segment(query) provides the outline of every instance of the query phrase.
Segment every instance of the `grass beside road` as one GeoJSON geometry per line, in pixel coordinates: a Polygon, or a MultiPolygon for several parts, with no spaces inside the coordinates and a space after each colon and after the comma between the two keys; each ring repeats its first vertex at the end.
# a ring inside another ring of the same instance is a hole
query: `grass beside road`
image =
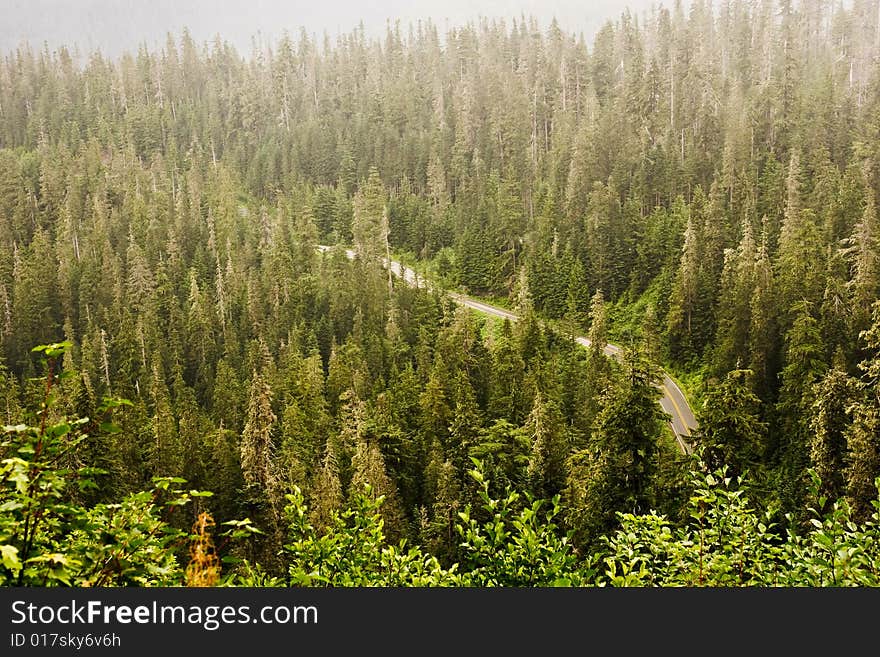
{"type": "Polygon", "coordinates": [[[667,374],[681,389],[688,401],[695,416],[702,407],[705,391],[705,378],[706,374],[704,368],[697,370],[689,371],[674,367],[667,364],[662,364],[667,374]]]}
{"type": "MultiPolygon", "coordinates": [[[[627,303],[622,299],[615,304],[608,303],[609,342],[623,348],[641,339],[645,314],[650,305],[656,306],[661,290],[653,284],[637,299],[627,303]]],[[[412,252],[393,252],[392,257],[431,281],[441,289],[467,295],[482,302],[514,312],[514,305],[508,297],[488,295],[474,295],[456,287],[448,276],[441,273],[436,258],[429,261],[419,260],[412,252]]],[[[702,405],[706,372],[703,368],[692,370],[676,366],[664,362],[659,364],[683,392],[695,414],[702,405]]],[[[497,335],[504,320],[490,314],[471,309],[483,318],[483,335],[497,335]]],[[[566,329],[560,320],[553,320],[541,317],[542,323],[555,332],[565,335],[566,329]]],[[[586,328],[578,326],[577,335],[586,335],[586,328]]],[[[661,326],[654,327],[658,335],[663,332],[661,326]]]]}

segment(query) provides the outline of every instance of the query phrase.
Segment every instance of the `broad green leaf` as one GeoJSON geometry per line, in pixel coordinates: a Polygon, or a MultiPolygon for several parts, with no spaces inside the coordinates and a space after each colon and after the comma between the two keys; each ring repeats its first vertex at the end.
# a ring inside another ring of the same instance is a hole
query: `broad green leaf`
{"type": "Polygon", "coordinates": [[[3,566],[17,574],[21,569],[22,565],[18,556],[18,548],[11,545],[0,545],[0,558],[3,566]]]}

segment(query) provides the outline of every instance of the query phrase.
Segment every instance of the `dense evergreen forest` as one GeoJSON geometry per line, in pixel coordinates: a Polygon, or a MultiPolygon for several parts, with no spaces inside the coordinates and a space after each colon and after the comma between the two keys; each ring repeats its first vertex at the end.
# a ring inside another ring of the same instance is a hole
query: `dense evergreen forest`
{"type": "Polygon", "coordinates": [[[879,585],[880,576],[880,224],[880,1],[758,0],[695,1],[636,16],[625,10],[587,42],[554,22],[488,20],[439,33],[435,24],[390,25],[384,39],[367,39],[362,30],[318,42],[304,32],[245,55],[220,40],[199,45],[185,31],[154,52],[144,47],[113,61],[96,52],[20,48],[0,60],[0,583],[8,585],[623,585],[879,585]],[[657,400],[663,370],[680,379],[698,416],[692,454],[681,453],[657,400]],[[455,305],[443,289],[485,297],[519,312],[518,322],[496,321],[455,305]],[[436,284],[427,289],[391,279],[381,263],[389,255],[406,260],[436,284]],[[624,348],[618,360],[602,353],[608,341],[624,348]]]}

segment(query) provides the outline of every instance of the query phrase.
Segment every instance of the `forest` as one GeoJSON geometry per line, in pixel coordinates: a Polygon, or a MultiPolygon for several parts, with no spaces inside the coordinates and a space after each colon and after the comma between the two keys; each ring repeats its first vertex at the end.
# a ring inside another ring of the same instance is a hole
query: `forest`
{"type": "Polygon", "coordinates": [[[113,59],[74,48],[21,47],[0,58],[0,586],[879,586],[880,565],[880,1],[695,0],[685,9],[678,0],[638,16],[624,9],[588,41],[554,21],[488,19],[439,31],[430,21],[389,25],[383,38],[367,38],[362,28],[322,41],[302,30],[245,54],[221,40],[197,44],[187,31],[113,59]],[[665,373],[682,387],[697,419],[684,450],[659,402],[665,373]],[[516,312],[517,322],[495,318],[455,303],[461,293],[516,312]],[[406,263],[432,284],[412,286],[387,271],[388,258],[406,263]]]}

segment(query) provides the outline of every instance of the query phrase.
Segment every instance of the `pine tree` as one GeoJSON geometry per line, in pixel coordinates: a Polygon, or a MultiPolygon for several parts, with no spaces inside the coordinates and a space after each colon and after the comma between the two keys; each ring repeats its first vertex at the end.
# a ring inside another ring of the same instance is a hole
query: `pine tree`
{"type": "Polygon", "coordinates": [[[367,494],[373,501],[382,496],[383,500],[380,510],[384,521],[384,528],[389,541],[395,543],[406,534],[405,520],[400,506],[396,487],[386,471],[384,457],[375,441],[362,435],[357,441],[351,461],[352,477],[349,489],[349,497],[355,494],[367,494]]]}
{"type": "Polygon", "coordinates": [[[354,211],[351,231],[354,239],[354,245],[363,260],[369,263],[377,262],[386,255],[387,241],[388,236],[385,223],[387,219],[386,192],[377,169],[373,167],[370,171],[367,181],[360,186],[353,200],[353,207],[354,211]]]}
{"type": "Polygon", "coordinates": [[[272,409],[272,392],[268,384],[255,369],[252,374],[246,420],[241,439],[240,448],[241,467],[247,489],[247,496],[251,503],[265,508],[274,515],[280,502],[278,479],[274,461],[273,434],[275,430],[276,416],[272,409]]]}
{"type": "Polygon", "coordinates": [[[756,286],[755,257],[757,250],[751,223],[744,219],[742,237],[736,250],[726,250],[720,286],[717,325],[712,362],[712,369],[719,377],[734,369],[742,367],[748,360],[749,329],[751,321],[752,300],[756,286]]]}
{"type": "Polygon", "coordinates": [[[612,376],[611,369],[611,362],[605,351],[607,347],[607,334],[608,330],[606,305],[601,290],[597,290],[591,299],[590,314],[590,328],[586,337],[589,345],[587,350],[586,371],[580,394],[582,401],[577,410],[580,428],[586,432],[590,431],[600,410],[600,403],[605,390],[611,385],[612,376]]]}
{"type": "Polygon", "coordinates": [[[727,466],[731,476],[738,476],[757,465],[763,458],[766,448],[765,442],[767,426],[760,418],[761,400],[754,394],[751,381],[752,371],[745,369],[731,370],[721,382],[710,385],[697,418],[699,429],[696,441],[701,457],[710,471],[727,466]]]}
{"type": "Polygon", "coordinates": [[[589,544],[616,524],[618,512],[637,513],[651,508],[654,503],[660,434],[668,417],[658,405],[658,370],[637,351],[627,350],[624,354],[625,376],[621,390],[608,391],[588,446],[572,454],[568,461],[568,476],[564,492],[569,508],[569,522],[579,542],[589,544]]]}
{"type": "Polygon", "coordinates": [[[699,312],[698,304],[703,296],[700,283],[702,256],[697,233],[690,217],[685,232],[680,263],[673,288],[669,312],[667,316],[669,340],[671,353],[675,360],[682,362],[694,357],[696,353],[694,319],[699,312]]]}
{"type": "Polygon", "coordinates": [[[152,403],[151,432],[149,449],[147,449],[149,470],[153,476],[179,476],[183,470],[183,449],[178,437],[177,428],[173,412],[171,396],[159,363],[154,363],[149,392],[152,403]]]}
{"type": "Polygon", "coordinates": [[[448,374],[442,358],[438,353],[436,357],[427,382],[419,398],[419,403],[421,411],[421,419],[420,424],[427,437],[429,445],[434,440],[439,440],[441,444],[445,444],[449,424],[452,417],[452,411],[449,398],[444,383],[448,374]]]}
{"type": "Polygon", "coordinates": [[[9,371],[5,364],[0,359],[0,418],[4,425],[11,426],[15,420],[21,416],[18,385],[14,377],[9,371]]]}
{"type": "Polygon", "coordinates": [[[823,378],[815,385],[814,392],[815,399],[810,410],[810,428],[812,432],[810,443],[810,463],[820,480],[819,495],[826,497],[829,502],[834,502],[844,497],[845,490],[844,479],[847,450],[847,430],[851,422],[850,411],[853,395],[853,383],[849,376],[837,366],[826,372],[823,378]]]}
{"type": "Polygon", "coordinates": [[[845,474],[847,498],[853,510],[854,518],[864,519],[870,515],[873,501],[877,498],[876,478],[880,475],[880,389],[877,384],[880,379],[880,300],[872,304],[872,323],[869,329],[860,333],[867,350],[868,357],[860,363],[859,367],[863,374],[859,386],[860,399],[852,406],[853,421],[847,433],[847,454],[845,474]]]}
{"type": "Polygon", "coordinates": [[[320,468],[316,470],[309,507],[310,511],[310,521],[318,532],[323,532],[333,526],[333,514],[342,510],[344,501],[337,457],[332,441],[328,440],[325,445],[320,468]]]}
{"type": "Polygon", "coordinates": [[[57,332],[60,327],[56,313],[58,308],[54,285],[47,283],[56,279],[56,259],[51,239],[47,231],[37,230],[27,250],[18,256],[13,267],[13,275],[12,306],[9,312],[12,322],[12,336],[15,347],[11,359],[17,368],[23,367],[33,345],[53,343],[60,337],[57,332]]]}
{"type": "Polygon", "coordinates": [[[530,412],[522,429],[531,446],[526,475],[527,474],[532,492],[536,497],[551,498],[562,490],[566,478],[565,459],[569,450],[568,440],[563,422],[558,409],[538,391],[535,395],[530,412]]]}
{"type": "Polygon", "coordinates": [[[827,368],[824,358],[825,350],[818,324],[806,305],[801,305],[793,325],[786,335],[785,362],[781,375],[782,382],[777,409],[783,415],[778,458],[782,467],[781,495],[789,510],[806,508],[804,496],[807,489],[806,469],[810,466],[810,444],[815,437],[811,422],[811,411],[817,404],[818,385],[827,368]]]}
{"type": "Polygon", "coordinates": [[[423,540],[433,554],[445,564],[449,565],[455,562],[458,551],[458,544],[455,527],[459,519],[457,514],[460,507],[461,492],[456,467],[448,460],[440,462],[436,452],[427,469],[434,481],[430,505],[429,523],[423,532],[423,540]]]}
{"type": "Polygon", "coordinates": [[[749,350],[748,368],[751,370],[754,389],[760,398],[769,402],[775,399],[777,386],[776,381],[778,369],[777,322],[777,291],[768,253],[765,227],[764,236],[756,254],[754,266],[754,280],[755,286],[750,298],[749,350]]]}
{"type": "Polygon", "coordinates": [[[452,418],[449,427],[449,437],[445,452],[447,458],[451,460],[460,473],[466,471],[469,465],[468,452],[476,442],[482,425],[482,414],[476,400],[473,389],[464,371],[459,371],[456,377],[453,394],[455,403],[452,418]]]}
{"type": "Polygon", "coordinates": [[[492,357],[492,367],[490,373],[490,394],[489,413],[496,418],[502,418],[516,424],[523,418],[524,410],[522,395],[523,378],[525,365],[514,345],[511,323],[505,319],[501,327],[499,336],[493,340],[491,349],[492,357]]]}
{"type": "MultiPolygon", "coordinates": [[[[816,305],[821,302],[826,285],[824,278],[826,269],[826,250],[823,243],[816,213],[810,209],[794,210],[787,207],[779,241],[779,248],[775,263],[776,278],[778,282],[778,305],[783,327],[791,326],[795,305],[803,300],[816,305]]],[[[790,205],[797,205],[795,201],[790,201],[790,205]]]]}
{"type": "Polygon", "coordinates": [[[857,330],[866,330],[870,325],[870,307],[880,294],[880,241],[878,241],[878,229],[877,216],[873,196],[869,191],[861,220],[856,226],[852,235],[846,243],[844,254],[851,259],[851,277],[849,283],[854,313],[853,323],[857,330]]]}
{"type": "Polygon", "coordinates": [[[252,538],[250,557],[273,573],[281,567],[279,556],[282,540],[281,514],[284,494],[274,451],[274,439],[276,416],[272,408],[272,392],[265,378],[256,369],[252,371],[246,419],[239,446],[241,469],[244,482],[243,501],[248,515],[263,532],[262,536],[252,538]]]}

